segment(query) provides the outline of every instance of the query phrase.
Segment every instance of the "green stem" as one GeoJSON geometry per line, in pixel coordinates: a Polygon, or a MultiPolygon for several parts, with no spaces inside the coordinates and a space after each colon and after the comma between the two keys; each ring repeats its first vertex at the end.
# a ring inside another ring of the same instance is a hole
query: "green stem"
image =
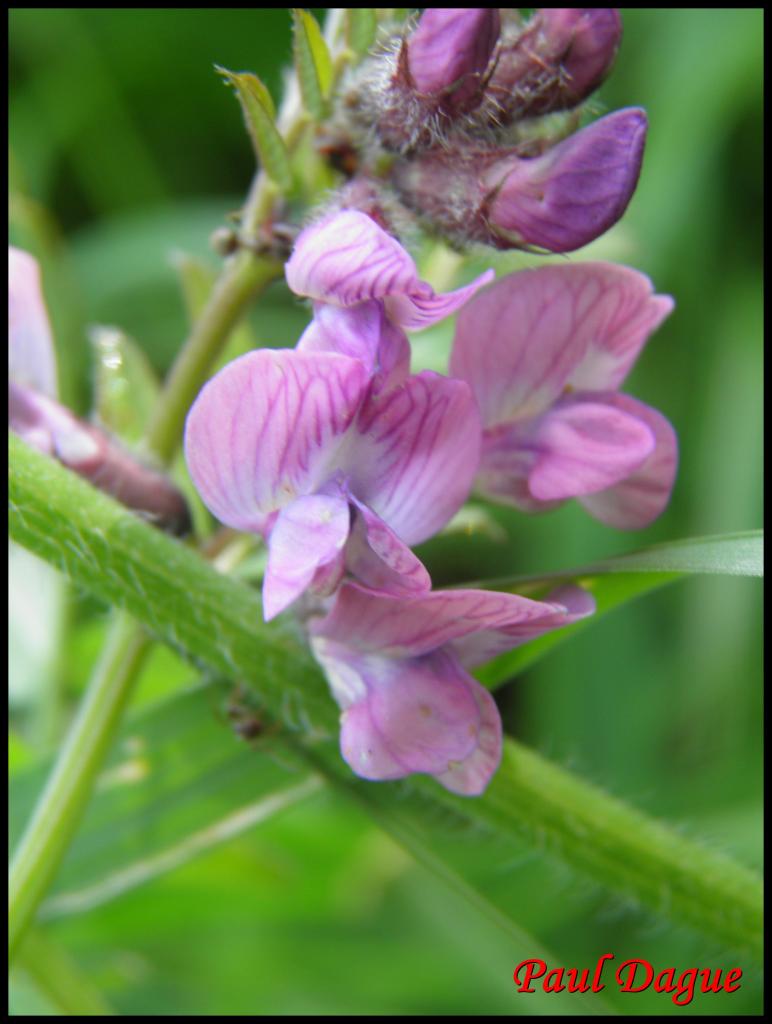
{"type": "Polygon", "coordinates": [[[110,1016],[114,1013],[90,980],[78,967],[58,944],[38,929],[30,929],[19,951],[18,964],[54,1008],[69,1016],[110,1016]]]}
{"type": "Polygon", "coordinates": [[[205,309],[197,320],[171,371],[148,430],[147,444],[163,462],[169,462],[177,449],[186,415],[194,398],[205,380],[230,333],[251,300],[281,273],[282,267],[279,263],[260,258],[247,250],[241,250],[230,260],[215,287],[205,309]]]}
{"type": "Polygon", "coordinates": [[[59,864],[77,826],[134,681],[151,642],[123,612],[115,620],[102,656],[91,679],[86,696],[36,807],[34,814],[16,850],[9,874],[9,957],[13,956],[59,864]]]}

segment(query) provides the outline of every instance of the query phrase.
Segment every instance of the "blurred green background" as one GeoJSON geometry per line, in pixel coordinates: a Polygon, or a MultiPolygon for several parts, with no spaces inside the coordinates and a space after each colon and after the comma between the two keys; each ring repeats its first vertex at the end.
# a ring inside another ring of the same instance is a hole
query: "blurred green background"
{"type": "MultiPolygon", "coordinates": [[[[237,105],[212,69],[257,70],[277,98],[291,43],[287,10],[14,10],[10,12],[10,211],[12,240],[40,256],[57,341],[64,396],[82,412],[89,408],[92,373],[87,324],[115,324],[138,340],[158,373],[166,370],[185,333],[185,312],[172,255],[181,250],[218,267],[207,238],[243,200],[254,164],[237,105]]],[[[640,186],[622,223],[586,251],[587,256],[631,263],[677,300],[676,313],[653,337],[626,389],[665,412],[680,434],[681,466],[671,506],[657,523],[634,536],[612,532],[571,505],[540,519],[494,510],[507,539],[440,537],[422,551],[437,584],[578,565],[657,541],[756,528],[762,516],[762,11],[700,9],[624,11],[625,36],[615,72],[592,103],[597,112],[635,104],[647,108],[650,130],[640,186]]],[[[360,814],[331,794],[321,794],[193,863],[90,911],[52,921],[50,929],[120,1013],[519,1013],[511,980],[513,957],[492,925],[412,862],[360,814]]],[[[509,733],[611,792],[754,866],[761,866],[761,582],[701,576],[656,593],[598,622],[500,692],[500,704],[509,733]]],[[[591,966],[602,952],[688,966],[732,965],[720,951],[660,924],[526,850],[498,882],[521,897],[522,923],[569,965],[591,966]]],[[[25,615],[37,625],[20,649],[14,711],[16,759],[27,763],[55,743],[99,650],[105,611],[81,595],[70,595],[55,630],[41,615],[40,588],[25,615]],[[55,660],[54,693],[29,681],[46,656],[55,660]]],[[[272,287],[250,320],[261,343],[292,346],[308,315],[281,283],[272,287]]],[[[699,997],[687,1009],[675,1009],[667,996],[648,993],[617,1003],[625,1013],[758,1013],[758,979],[750,977],[733,997],[699,997]]],[[[169,654],[158,653],[147,670],[136,700],[145,703],[191,681],[191,672],[169,654]]],[[[16,1013],[51,1012],[22,976],[13,992],[16,1013]]],[[[496,258],[501,271],[526,264],[522,256],[496,258]]],[[[11,600],[24,612],[23,589],[11,600]]]]}

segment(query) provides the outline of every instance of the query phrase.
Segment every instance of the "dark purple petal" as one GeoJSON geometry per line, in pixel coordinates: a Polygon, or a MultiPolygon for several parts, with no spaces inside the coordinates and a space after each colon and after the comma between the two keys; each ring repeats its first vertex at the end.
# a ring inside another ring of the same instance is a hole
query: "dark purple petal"
{"type": "Polygon", "coordinates": [[[25,251],[9,246],[9,379],[52,398],[57,397],[57,377],[55,353],[50,325],[41,290],[39,265],[36,260],[25,251]]]}
{"type": "Polygon", "coordinates": [[[351,492],[386,522],[402,541],[409,545],[419,543],[437,532],[458,510],[468,496],[479,461],[481,436],[478,412],[469,388],[464,382],[449,379],[428,371],[409,378],[403,385],[366,402],[358,417],[346,460],[351,492]]]}
{"type": "Polygon", "coordinates": [[[348,502],[344,498],[318,494],[299,498],[283,508],[272,527],[268,540],[269,555],[263,586],[263,606],[265,621],[270,620],[289,606],[309,587],[319,570],[337,562],[349,535],[350,519],[348,502]]]}
{"type": "Polygon", "coordinates": [[[647,127],[646,113],[638,108],[628,108],[603,117],[535,158],[505,157],[488,168],[481,179],[490,195],[488,220],[493,234],[511,246],[531,245],[555,252],[568,252],[584,246],[608,230],[623,214],[634,192],[640,172],[647,127]]]}
{"type": "Polygon", "coordinates": [[[185,434],[185,453],[191,477],[208,508],[223,522],[235,528],[264,533],[273,514],[297,498],[317,491],[333,474],[332,467],[370,383],[365,367],[357,360],[331,353],[304,353],[291,350],[259,350],[243,356],[226,366],[203,388],[188,415],[185,434]]]}
{"type": "Polygon", "coordinates": [[[678,456],[677,436],[668,420],[656,410],[624,394],[616,394],[607,397],[617,408],[647,424],[655,439],[655,450],[640,467],[619,484],[598,494],[584,496],[579,499],[589,513],[607,525],[620,529],[639,529],[648,525],[663,512],[670,498],[677,470],[678,456]]]}
{"type": "Polygon", "coordinates": [[[416,88],[423,94],[436,95],[447,93],[447,104],[455,111],[481,91],[481,81],[498,37],[500,22],[498,9],[485,9],[426,9],[407,43],[407,58],[409,73],[416,88]]]}
{"type": "Polygon", "coordinates": [[[490,111],[493,123],[497,126],[555,111],[573,108],[594,91],[610,71],[621,39],[622,27],[619,12],[614,9],[538,9],[525,26],[513,36],[510,31],[502,43],[487,91],[492,100],[490,111]]]}

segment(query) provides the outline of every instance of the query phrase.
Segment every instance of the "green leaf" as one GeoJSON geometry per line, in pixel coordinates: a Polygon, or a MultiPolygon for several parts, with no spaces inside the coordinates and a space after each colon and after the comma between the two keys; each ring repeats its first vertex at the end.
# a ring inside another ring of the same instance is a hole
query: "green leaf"
{"type": "Polygon", "coordinates": [[[378,23],[375,9],[354,9],[348,8],[346,12],[346,41],[348,45],[355,53],[362,55],[366,53],[374,41],[378,23]]]}
{"type": "Polygon", "coordinates": [[[112,432],[129,444],[136,444],[142,438],[160,390],[160,385],[145,353],[128,335],[118,328],[98,325],[91,328],[89,338],[95,358],[95,381],[94,388],[95,410],[101,422],[112,432]]]}
{"type": "Polygon", "coordinates": [[[690,539],[662,544],[561,573],[484,581],[475,585],[485,588],[511,591],[539,598],[545,597],[554,586],[573,581],[593,593],[598,607],[594,615],[562,630],[549,633],[521,647],[501,655],[475,671],[475,676],[487,686],[493,687],[517,675],[557,645],[596,622],[605,614],[620,605],[689,574],[713,574],[763,576],[763,530],[729,535],[690,539]]]}
{"type": "MultiPolygon", "coordinates": [[[[521,855],[523,842],[558,859],[603,885],[674,921],[683,922],[736,949],[758,951],[761,943],[760,884],[753,873],[713,850],[703,848],[508,740],[502,766],[483,797],[471,800],[453,795],[425,776],[376,785],[353,778],[337,749],[337,709],[299,636],[290,625],[262,624],[259,600],[252,589],[220,575],[190,549],[155,530],[51,460],[30,449],[13,436],[9,440],[9,521],[12,537],[68,572],[76,582],[131,611],[153,632],[198,665],[252,687],[270,715],[290,727],[286,740],[378,814],[410,816],[413,828],[428,828],[432,815],[451,816],[469,833],[491,835],[509,857],[521,855]]],[[[433,849],[443,859],[442,840],[433,849]]]]}
{"type": "Polygon", "coordinates": [[[270,179],[283,191],[291,189],[292,179],[289,157],[286,146],[275,124],[276,111],[273,101],[267,89],[257,76],[251,73],[234,73],[215,64],[216,71],[222,75],[226,82],[234,87],[241,105],[247,129],[253,144],[258,162],[263,168],[270,179]]]}
{"type": "Polygon", "coordinates": [[[295,66],[301,93],[305,107],[314,120],[320,121],[327,115],[327,101],[332,83],[333,73],[331,57],[318,24],[310,12],[300,9],[293,9],[293,50],[295,66]]]}

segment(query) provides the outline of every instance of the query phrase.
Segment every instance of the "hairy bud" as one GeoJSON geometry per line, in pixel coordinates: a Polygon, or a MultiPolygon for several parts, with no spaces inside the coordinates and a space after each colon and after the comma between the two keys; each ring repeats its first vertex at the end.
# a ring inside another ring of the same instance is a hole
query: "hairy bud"
{"type": "Polygon", "coordinates": [[[622,216],[635,189],[640,172],[647,127],[645,111],[631,107],[606,116],[535,157],[524,157],[516,150],[468,150],[462,153],[432,152],[395,164],[393,179],[403,201],[443,233],[460,243],[481,242],[503,249],[534,247],[554,252],[569,252],[584,246],[605,232],[622,216]]]}
{"type": "Polygon", "coordinates": [[[618,11],[614,9],[539,9],[524,27],[513,29],[503,41],[486,90],[485,114],[490,122],[498,126],[509,124],[517,120],[575,107],[597,89],[611,69],[621,40],[622,26],[618,11]]]}

